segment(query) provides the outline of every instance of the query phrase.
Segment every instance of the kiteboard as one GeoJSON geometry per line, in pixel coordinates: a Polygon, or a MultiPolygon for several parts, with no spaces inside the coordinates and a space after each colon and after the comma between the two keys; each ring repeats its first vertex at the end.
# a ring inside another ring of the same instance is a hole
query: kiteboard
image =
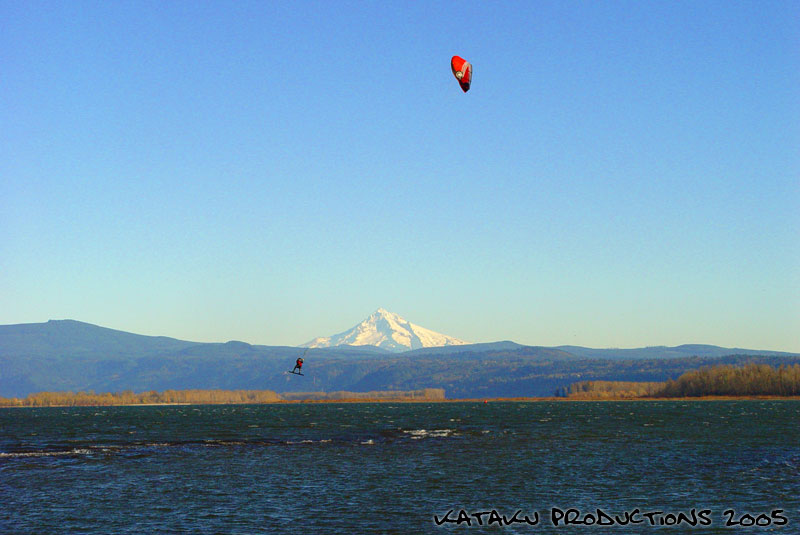
{"type": "Polygon", "coordinates": [[[288,371],[286,373],[298,375],[304,376],[305,375],[300,372],[288,371]]]}

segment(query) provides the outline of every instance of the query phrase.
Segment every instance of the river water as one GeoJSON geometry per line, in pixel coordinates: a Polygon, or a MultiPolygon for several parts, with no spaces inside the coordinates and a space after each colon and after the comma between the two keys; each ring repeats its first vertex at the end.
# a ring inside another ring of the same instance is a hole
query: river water
{"type": "Polygon", "coordinates": [[[243,534],[266,533],[350,534],[355,533],[733,533],[800,533],[800,401],[399,403],[226,405],[0,409],[0,534],[74,533],[91,534],[144,533],[243,534]]]}

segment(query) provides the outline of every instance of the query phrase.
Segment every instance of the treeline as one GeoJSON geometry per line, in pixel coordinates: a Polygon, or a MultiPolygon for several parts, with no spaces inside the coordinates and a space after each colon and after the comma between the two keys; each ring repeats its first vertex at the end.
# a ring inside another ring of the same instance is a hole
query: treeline
{"type": "Polygon", "coordinates": [[[662,389],[654,394],[658,397],[686,397],[715,395],[722,396],[744,396],[761,395],[784,396],[800,396],[800,365],[784,365],[777,367],[761,364],[751,364],[741,367],[722,365],[686,372],[676,380],[667,381],[662,389]]]}
{"type": "Polygon", "coordinates": [[[97,406],[163,404],[220,404],[263,403],[276,402],[282,399],[280,395],[273,391],[267,390],[167,390],[162,392],[152,391],[137,393],[128,390],[114,393],[74,392],[42,392],[31,394],[22,399],[14,398],[0,398],[0,406],[40,407],[49,406],[97,406]]]}
{"type": "Polygon", "coordinates": [[[442,400],[446,398],[444,389],[427,388],[413,391],[328,392],[286,393],[282,395],[270,390],[167,390],[162,392],[152,391],[137,393],[130,391],[111,393],[77,392],[42,392],[28,395],[25,399],[0,397],[0,407],[94,406],[165,404],[247,404],[270,403],[282,401],[329,400],[442,400]]]}
{"type": "Polygon", "coordinates": [[[619,381],[582,381],[584,382],[574,383],[556,394],[562,397],[567,397],[573,399],[627,399],[653,396],[662,389],[664,388],[665,383],[661,382],[641,382],[619,381]]]}
{"type": "Polygon", "coordinates": [[[773,366],[762,364],[748,364],[743,366],[723,365],[711,366],[685,372],[678,379],[662,382],[583,381],[558,391],[557,395],[575,399],[616,399],[720,396],[800,396],[800,364],[773,366]]]}

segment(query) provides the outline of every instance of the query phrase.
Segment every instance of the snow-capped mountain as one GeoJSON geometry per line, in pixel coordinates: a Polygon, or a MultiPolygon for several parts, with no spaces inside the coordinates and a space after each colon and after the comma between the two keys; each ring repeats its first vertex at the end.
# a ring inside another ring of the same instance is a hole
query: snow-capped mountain
{"type": "Polygon", "coordinates": [[[302,347],[318,348],[345,345],[362,346],[366,345],[379,347],[391,351],[399,352],[427,347],[435,347],[467,344],[467,342],[429,330],[409,322],[400,316],[380,308],[359,324],[344,332],[328,337],[322,337],[316,338],[302,345],[302,347]]]}

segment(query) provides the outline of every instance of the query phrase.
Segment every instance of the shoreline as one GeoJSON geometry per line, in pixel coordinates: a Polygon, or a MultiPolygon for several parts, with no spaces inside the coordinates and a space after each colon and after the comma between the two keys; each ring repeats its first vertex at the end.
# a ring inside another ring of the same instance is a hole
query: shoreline
{"type": "Polygon", "coordinates": [[[164,403],[147,403],[87,405],[10,405],[0,406],[0,409],[13,408],[23,409],[28,408],[115,407],[215,405],[272,405],[295,404],[320,404],[393,403],[473,403],[481,404],[517,402],[515,403],[556,402],[562,403],[567,402],[701,402],[724,401],[800,401],[800,396],[780,396],[764,395],[762,396],[706,396],[671,398],[653,398],[649,397],[633,398],[587,398],[539,397],[487,398],[429,399],[412,398],[400,399],[361,398],[290,400],[279,400],[256,403],[188,403],[184,402],[164,403]]]}

